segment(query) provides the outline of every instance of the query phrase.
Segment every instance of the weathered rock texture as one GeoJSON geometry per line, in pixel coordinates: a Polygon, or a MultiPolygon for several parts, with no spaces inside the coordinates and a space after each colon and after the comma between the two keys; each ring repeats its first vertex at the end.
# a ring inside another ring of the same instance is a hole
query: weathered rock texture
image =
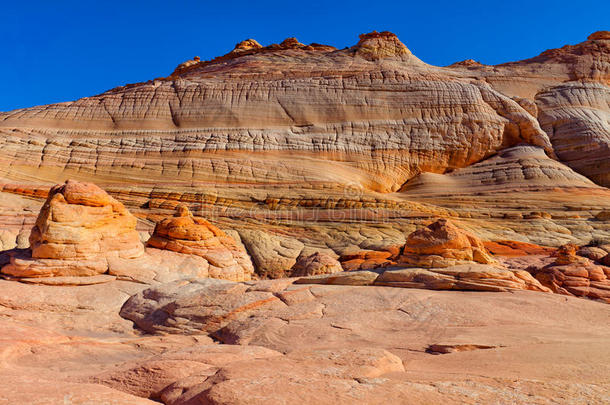
{"type": "Polygon", "coordinates": [[[489,254],[481,241],[475,236],[470,233],[460,229],[448,220],[440,219],[433,223],[410,234],[407,238],[402,254],[398,259],[398,263],[411,265],[415,267],[446,267],[469,261],[492,265],[495,261],[489,254]]]}
{"type": "MultiPolygon", "coordinates": [[[[251,39],[238,44],[233,51],[208,62],[195,58],[180,66],[168,77],[116,88],[102,94],[72,102],[29,108],[0,114],[0,179],[4,192],[35,198],[45,197],[49,186],[70,177],[99,184],[143,220],[138,230],[151,232],[154,225],[183,202],[223,229],[235,229],[234,239],[248,249],[259,277],[287,277],[298,258],[322,251],[354,260],[340,260],[350,269],[369,269],[416,228],[436,217],[458,217],[482,240],[511,240],[555,247],[567,243],[585,244],[610,232],[608,220],[588,221],[592,216],[610,208],[610,193],[607,186],[609,53],[610,41],[606,32],[595,33],[585,42],[547,51],[531,59],[494,66],[460,62],[449,67],[435,67],[418,60],[396,36],[387,32],[364,34],[355,46],[340,50],[322,44],[303,44],[293,37],[266,47],[251,39]]],[[[0,239],[7,249],[14,246],[18,233],[29,230],[30,212],[2,208],[0,222],[8,226],[0,239]]]]}
{"type": "Polygon", "coordinates": [[[606,84],[586,82],[570,82],[544,90],[536,95],[536,102],[540,110],[538,117],[541,126],[549,135],[555,152],[560,159],[575,170],[597,183],[606,186],[610,186],[610,131],[610,87],[606,84]]]}
{"type": "Polygon", "coordinates": [[[513,403],[551,402],[554,395],[570,398],[588,399],[594,403],[606,395],[607,383],[601,373],[607,371],[605,337],[609,307],[604,304],[555,295],[522,291],[464,293],[381,287],[358,287],[319,285],[293,285],[279,280],[241,284],[209,279],[188,283],[173,283],[143,291],[130,299],[120,312],[147,332],[195,335],[203,331],[226,343],[239,343],[245,358],[258,345],[286,354],[267,354],[256,359],[212,364],[210,359],[221,351],[213,349],[208,357],[195,348],[160,356],[166,363],[124,367],[113,374],[115,378],[103,377],[112,388],[123,386],[132,394],[135,386],[121,383],[131,376],[146,390],[150,381],[166,384],[169,376],[177,380],[161,391],[159,399],[169,404],[209,403],[213,404],[268,403],[289,402],[296,394],[306,403],[353,403],[355,397],[363,403],[387,403],[400,402],[422,404],[434,402],[461,403],[471,401],[505,401],[513,403]],[[178,366],[168,360],[186,359],[180,374],[192,374],[186,378],[171,370],[178,366]],[[587,358],[587,363],[571,360],[587,358]]]}
{"type": "Polygon", "coordinates": [[[540,268],[533,266],[528,269],[536,278],[542,284],[546,286],[556,293],[597,299],[610,303],[610,267],[595,264],[589,259],[575,255],[578,247],[574,245],[564,245],[556,252],[556,260],[552,263],[540,268]]]}
{"type": "Polygon", "coordinates": [[[223,280],[176,281],[141,291],[148,286],[124,281],[77,287],[31,285],[0,280],[0,329],[0,379],[0,398],[14,404],[36,403],[53,405],[61,403],[174,404],[210,403],[214,404],[289,403],[297,395],[305,401],[326,404],[350,404],[356,398],[364,403],[468,403],[474,396],[477,402],[550,403],[558,398],[596,404],[607,402],[608,380],[607,322],[610,305],[572,297],[524,291],[498,292],[462,292],[364,286],[292,285],[292,279],[235,283],[223,280]],[[119,309],[126,318],[134,319],[141,330],[160,335],[135,333],[132,322],[119,317],[119,309]]]}
{"type": "Polygon", "coordinates": [[[120,203],[94,184],[69,181],[52,188],[32,230],[29,240],[31,248],[24,253],[11,256],[11,263],[2,268],[3,273],[17,277],[82,276],[92,276],[105,273],[109,267],[108,260],[114,257],[122,259],[132,259],[140,257],[145,252],[136,229],[136,218],[120,203]]]}
{"type": "MultiPolygon", "coordinates": [[[[303,44],[293,37],[266,47],[251,39],[238,44],[233,51],[208,62],[195,58],[179,66],[169,77],[115,88],[102,94],[72,102],[29,108],[0,114],[0,180],[4,192],[35,198],[45,197],[49,186],[70,177],[99,184],[141,219],[138,230],[152,232],[154,224],[169,215],[181,202],[223,229],[235,229],[234,239],[246,247],[259,277],[287,277],[298,259],[318,251],[354,259],[341,261],[349,269],[373,269],[384,254],[405,243],[405,235],[436,217],[456,217],[483,240],[510,240],[550,246],[572,243],[583,245],[610,232],[608,220],[588,221],[594,214],[610,210],[610,192],[607,188],[607,132],[610,39],[605,32],[595,33],[585,42],[547,51],[531,59],[494,66],[463,62],[447,67],[435,67],[418,60],[396,36],[387,32],[363,34],[355,46],[341,50],[321,44],[303,44]]],[[[0,223],[9,225],[0,239],[8,249],[33,218],[27,211],[0,209],[0,223]]]]}
{"type": "Polygon", "coordinates": [[[463,264],[441,268],[404,268],[390,267],[373,271],[353,271],[299,278],[295,283],[302,284],[346,285],[359,286],[386,286],[402,288],[416,288],[434,290],[491,291],[504,292],[514,290],[528,290],[544,292],[552,291],[534,278],[527,270],[515,270],[478,264],[463,264]]]}
{"type": "Polygon", "coordinates": [[[310,276],[315,275],[330,274],[343,271],[341,264],[338,260],[327,254],[317,252],[309,256],[304,257],[298,260],[292,268],[291,276],[294,277],[310,276]]]}
{"type": "Polygon", "coordinates": [[[295,37],[265,47],[250,38],[211,62],[194,58],[179,65],[169,77],[120,87],[82,100],[0,113],[0,248],[21,248],[0,253],[6,277],[17,276],[24,284],[0,279],[0,401],[13,404],[104,403],[129,404],[280,404],[296,402],[326,404],[601,403],[609,403],[608,304],[574,297],[608,301],[608,280],[610,219],[608,129],[610,70],[610,32],[597,32],[581,43],[550,50],[527,60],[489,67],[469,60],[441,68],[424,64],[391,32],[363,34],[355,46],[341,50],[325,45],[300,43],[295,37]],[[598,245],[582,252],[600,265],[564,249],[551,258],[552,248],[567,243],[598,245]],[[246,280],[251,274],[246,248],[260,278],[286,278],[235,283],[206,276],[246,280]],[[49,192],[49,186],[69,178],[100,183],[113,198],[95,187],[70,182],[49,192]],[[167,218],[182,202],[225,230],[226,234],[180,207],[176,217],[167,218]],[[437,218],[454,218],[460,229],[444,221],[428,227],[437,218]],[[152,235],[144,252],[138,235],[152,235]],[[139,221],[128,213],[119,200],[129,206],[139,221]],[[40,216],[35,218],[43,199],[48,197],[40,216]],[[28,255],[26,239],[33,224],[28,255]],[[484,246],[498,257],[494,264],[484,246]]]}
{"type": "Polygon", "coordinates": [[[472,164],[506,147],[523,142],[540,146],[552,153],[551,142],[535,118],[517,102],[485,83],[421,62],[391,33],[371,33],[363,36],[355,47],[340,51],[286,41],[277,47],[257,48],[230,54],[216,61],[196,63],[186,69],[180,69],[169,78],[117,88],[100,95],[71,102],[3,113],[0,123],[4,162],[10,166],[6,177],[16,179],[17,172],[33,172],[39,180],[54,181],[59,176],[103,177],[106,181],[145,185],[149,189],[164,185],[162,179],[172,178],[174,183],[193,184],[202,180],[230,184],[242,182],[260,184],[292,182],[298,188],[306,185],[340,187],[354,183],[373,191],[395,191],[406,181],[421,171],[440,173],[472,164]],[[71,149],[71,158],[53,151],[71,149]],[[34,170],[30,161],[43,162],[34,170]],[[94,152],[99,156],[94,160],[86,159],[94,152]]]}
{"type": "Polygon", "coordinates": [[[147,242],[147,246],[155,248],[168,250],[179,253],[200,256],[209,263],[208,271],[209,277],[238,281],[250,280],[253,273],[253,267],[249,256],[242,246],[238,245],[234,239],[226,234],[221,230],[202,218],[194,217],[185,205],[179,205],[174,216],[163,220],[157,224],[151,237],[147,242]]]}
{"type": "Polygon", "coordinates": [[[486,192],[509,192],[519,190],[528,190],[552,192],[559,185],[564,188],[583,189],[596,189],[595,184],[586,177],[575,172],[560,162],[549,158],[541,148],[530,146],[522,145],[502,150],[496,155],[488,159],[465,168],[459,169],[447,174],[425,173],[420,174],[405,184],[401,190],[412,195],[423,194],[427,195],[472,194],[486,192]]]}

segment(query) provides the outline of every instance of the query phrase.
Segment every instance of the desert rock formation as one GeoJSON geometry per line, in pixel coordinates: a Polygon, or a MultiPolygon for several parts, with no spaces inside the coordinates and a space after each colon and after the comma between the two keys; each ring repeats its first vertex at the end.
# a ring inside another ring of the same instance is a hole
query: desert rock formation
{"type": "Polygon", "coordinates": [[[344,49],[289,38],[267,46],[248,38],[231,51],[207,62],[196,57],[178,65],[168,77],[127,85],[75,101],[0,113],[0,264],[4,280],[0,280],[0,403],[232,404],[317,403],[322,404],[429,403],[609,403],[610,229],[610,31],[599,31],[582,43],[549,50],[529,59],[492,66],[469,60],[438,68],[421,61],[392,32],[363,33],[355,45],[344,49]]]}
{"type": "Polygon", "coordinates": [[[343,271],[341,264],[338,260],[329,255],[324,253],[317,252],[313,254],[299,259],[292,268],[291,275],[293,277],[299,277],[335,273],[343,271]]]}
{"type": "Polygon", "coordinates": [[[484,264],[491,264],[495,262],[489,254],[481,241],[475,236],[468,232],[461,230],[448,220],[440,219],[433,223],[410,234],[407,238],[402,254],[398,260],[400,264],[408,264],[414,267],[424,267],[433,268],[447,267],[464,262],[472,261],[484,264]]]}
{"type": "Polygon", "coordinates": [[[313,286],[294,286],[284,280],[250,282],[244,295],[243,288],[211,288],[215,284],[240,284],[210,279],[188,282],[178,281],[148,290],[145,285],[120,281],[94,286],[70,287],[30,285],[0,280],[2,316],[0,376],[5,383],[0,389],[0,397],[12,403],[58,404],[68,400],[78,403],[152,404],[159,402],[178,405],[201,401],[218,404],[237,403],[247,393],[258,404],[289,400],[295,393],[323,404],[352,403],[355,394],[365,403],[401,401],[420,404],[442,401],[453,405],[477,399],[492,402],[501,399],[519,404],[542,403],[561,398],[603,403],[608,391],[607,319],[610,309],[606,304],[560,295],[522,291],[513,293],[434,291],[383,287],[313,286]],[[118,316],[119,310],[130,294],[137,294],[121,310],[126,316],[152,319],[166,308],[176,312],[176,318],[140,324],[151,332],[162,329],[173,333],[161,335],[135,334],[131,322],[118,316]],[[227,296],[247,295],[246,303],[257,303],[243,308],[247,322],[240,321],[242,313],[209,327],[213,306],[222,309],[217,315],[228,314],[235,306],[227,296]],[[208,329],[225,342],[242,342],[238,345],[216,344],[204,330],[208,329]],[[251,295],[256,290],[274,292],[279,299],[270,294],[251,295]],[[36,375],[36,391],[31,386],[31,375],[36,375]]]}
{"type": "Polygon", "coordinates": [[[598,299],[610,303],[610,267],[595,264],[590,259],[576,255],[578,247],[574,245],[564,245],[558,249],[555,261],[541,268],[533,267],[528,269],[536,278],[542,284],[546,286],[556,293],[581,297],[588,297],[594,299],[598,299]]]}
{"type": "Polygon", "coordinates": [[[200,256],[209,263],[208,271],[209,277],[237,281],[244,281],[252,279],[253,267],[250,259],[246,251],[236,243],[234,239],[226,234],[221,230],[202,218],[194,217],[185,205],[179,205],[174,216],[163,220],[157,224],[151,237],[147,242],[147,246],[159,249],[163,249],[184,254],[200,256]]]}
{"type": "Polygon", "coordinates": [[[212,181],[222,184],[241,182],[294,182],[297,187],[309,184],[335,187],[355,182],[370,191],[394,191],[420,171],[442,172],[472,164],[504,148],[523,142],[540,146],[552,153],[551,141],[535,119],[515,101],[481,82],[463,78],[419,61],[392,33],[371,33],[363,36],[357,46],[341,51],[305,47],[289,42],[275,47],[256,49],[212,62],[198,63],[169,78],[110,90],[104,94],[72,102],[4,113],[0,122],[4,156],[9,167],[5,176],[16,179],[14,170],[27,171],[28,162],[19,156],[42,162],[47,172],[38,171],[39,180],[54,181],[58,174],[89,177],[102,169],[107,182],[128,181],[131,185],[157,186],[162,174],[184,183],[212,181]],[[53,148],[64,148],[74,139],[79,139],[69,162],[60,155],[48,160],[47,139],[53,139],[53,148]],[[95,150],[100,157],[91,164],[87,158],[95,150]],[[115,145],[112,134],[120,135],[122,141],[115,145]],[[308,159],[300,161],[291,158],[295,153],[308,159]],[[239,159],[246,152],[249,160],[239,159]],[[36,142],[25,142],[35,136],[36,142]],[[138,154],[137,162],[130,158],[138,154]]]}
{"type": "Polygon", "coordinates": [[[136,220],[121,203],[114,199],[94,184],[68,181],[64,184],[56,186],[49,192],[49,196],[42,208],[29,238],[30,248],[25,254],[11,257],[11,263],[2,268],[2,273],[17,277],[80,276],[94,276],[108,271],[108,258],[115,257],[126,259],[134,259],[144,254],[144,248],[135,229],[136,220]]]}
{"type": "MultiPolygon", "coordinates": [[[[39,198],[54,184],[68,177],[97,183],[149,223],[148,232],[179,203],[206,210],[206,218],[222,227],[236,229],[260,276],[286,276],[298,257],[328,248],[339,257],[365,251],[380,252],[404,243],[404,236],[422,224],[411,217],[457,216],[472,220],[468,225],[478,236],[492,240],[513,240],[551,246],[572,243],[582,245],[607,233],[607,222],[587,223],[587,218],[610,207],[606,179],[609,49],[608,32],[595,33],[582,43],[551,50],[531,59],[494,66],[466,63],[439,68],[420,61],[395,35],[386,32],[363,34],[356,45],[342,50],[319,44],[303,44],[293,37],[266,47],[251,39],[239,43],[232,52],[207,62],[194,58],[167,77],[124,86],[73,102],[35,107],[0,114],[1,178],[4,192],[39,198]],[[519,220],[534,213],[545,215],[536,224],[519,220]]],[[[19,223],[2,237],[8,247],[29,226],[19,223]]]]}
{"type": "Polygon", "coordinates": [[[344,285],[359,286],[385,286],[401,288],[414,288],[434,290],[490,291],[504,292],[514,290],[529,290],[543,292],[552,291],[534,278],[527,270],[515,270],[479,264],[462,264],[440,268],[404,268],[391,266],[386,268],[364,271],[353,271],[299,278],[295,283],[302,284],[344,285]]]}

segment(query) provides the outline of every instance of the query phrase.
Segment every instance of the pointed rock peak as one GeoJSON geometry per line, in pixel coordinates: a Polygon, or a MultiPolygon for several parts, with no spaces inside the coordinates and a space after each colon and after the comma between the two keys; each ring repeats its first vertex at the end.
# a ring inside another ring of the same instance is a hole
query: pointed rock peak
{"type": "Polygon", "coordinates": [[[598,40],[610,40],[610,31],[598,31],[596,32],[591,34],[588,38],[589,41],[598,40]]]}
{"type": "Polygon", "coordinates": [[[496,262],[488,253],[480,239],[474,235],[457,227],[448,219],[441,218],[421,229],[419,229],[408,235],[400,262],[418,267],[446,267],[458,264],[463,261],[472,261],[484,264],[491,264],[496,262]]]}
{"type": "Polygon", "coordinates": [[[192,217],[192,214],[189,209],[185,204],[180,204],[176,206],[174,217],[192,217]]]}
{"type": "Polygon", "coordinates": [[[247,39],[243,41],[242,41],[236,45],[232,53],[238,53],[252,50],[261,49],[262,47],[263,46],[254,39],[247,39]]]}
{"type": "Polygon", "coordinates": [[[291,38],[287,38],[279,45],[283,48],[301,48],[305,46],[305,45],[301,43],[294,37],[289,37],[291,38]]]}
{"type": "Polygon", "coordinates": [[[485,65],[473,59],[468,59],[461,61],[453,63],[454,64],[449,65],[449,67],[481,67],[485,66],[485,65]]]}
{"type": "Polygon", "coordinates": [[[360,40],[356,46],[356,54],[368,60],[377,60],[385,58],[394,57],[411,54],[408,48],[400,41],[396,35],[387,31],[380,32],[374,31],[373,32],[359,35],[360,40]]]}
{"type": "Polygon", "coordinates": [[[448,219],[443,218],[439,218],[434,222],[428,225],[427,227],[432,230],[438,230],[443,229],[447,227],[455,228],[457,229],[453,223],[448,219]]]}

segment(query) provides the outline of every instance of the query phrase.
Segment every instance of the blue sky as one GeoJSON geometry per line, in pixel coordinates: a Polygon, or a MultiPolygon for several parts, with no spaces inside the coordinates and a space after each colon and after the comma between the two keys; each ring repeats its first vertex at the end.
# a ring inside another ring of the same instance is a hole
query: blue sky
{"type": "Polygon", "coordinates": [[[490,65],[534,56],[547,49],[584,41],[591,32],[610,29],[610,1],[461,1],[330,1],[326,2],[252,1],[85,1],[15,1],[5,0],[3,4],[0,32],[2,43],[0,70],[0,111],[70,100],[99,93],[117,86],[168,75],[176,65],[197,55],[204,59],[228,53],[238,41],[253,37],[264,45],[281,42],[285,37],[296,36],[302,43],[320,42],[341,48],[355,44],[360,33],[387,30],[396,33],[412,52],[427,63],[443,65],[470,58],[490,65]]]}

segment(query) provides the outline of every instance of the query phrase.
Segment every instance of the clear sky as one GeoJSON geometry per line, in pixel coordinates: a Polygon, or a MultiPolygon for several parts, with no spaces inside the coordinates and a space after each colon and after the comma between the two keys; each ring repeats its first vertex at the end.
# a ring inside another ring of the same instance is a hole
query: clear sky
{"type": "Polygon", "coordinates": [[[74,1],[4,0],[1,13],[0,111],[71,100],[100,93],[116,86],[166,76],[180,63],[198,54],[203,60],[227,53],[241,40],[253,37],[265,46],[295,35],[303,43],[319,42],[340,48],[356,44],[359,33],[388,30],[394,32],[416,56],[430,64],[443,65],[470,58],[489,65],[532,57],[547,49],[584,41],[589,34],[598,30],[610,30],[610,0],[573,1],[499,0],[477,1],[332,1],[230,1],[84,0],[74,1]]]}

